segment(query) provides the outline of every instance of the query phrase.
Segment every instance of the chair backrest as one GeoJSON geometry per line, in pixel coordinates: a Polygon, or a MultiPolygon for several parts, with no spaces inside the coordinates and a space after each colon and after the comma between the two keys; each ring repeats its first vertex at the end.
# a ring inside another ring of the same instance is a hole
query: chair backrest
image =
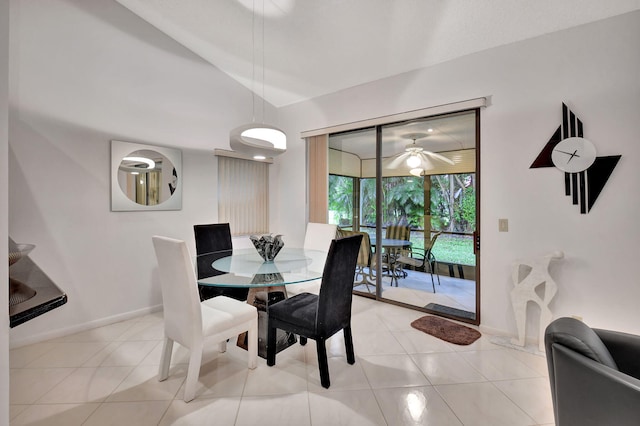
{"type": "Polygon", "coordinates": [[[168,337],[187,347],[191,347],[194,337],[202,333],[202,314],[195,274],[192,266],[188,249],[184,241],[160,236],[153,236],[152,239],[159,267],[164,311],[165,333],[168,337]]]}
{"type": "Polygon", "coordinates": [[[307,249],[324,251],[328,251],[332,240],[336,238],[337,225],[309,222],[307,225],[303,247],[307,249]]]}
{"type": "MultiPolygon", "coordinates": [[[[304,243],[303,247],[308,250],[316,250],[324,252],[328,251],[332,240],[336,238],[337,230],[337,225],[309,222],[307,226],[304,243]]],[[[313,253],[309,255],[313,260],[311,267],[314,270],[319,272],[324,270],[324,266],[326,261],[326,257],[317,253],[313,253]]]]}
{"type": "Polygon", "coordinates": [[[225,250],[232,250],[232,241],[229,223],[220,223],[218,224],[208,224],[194,225],[194,230],[197,259],[197,275],[199,279],[210,277],[222,274],[223,272],[215,270],[211,265],[216,260],[224,256],[221,252],[225,250]]]}
{"type": "Polygon", "coordinates": [[[442,231],[438,231],[440,232],[437,232],[432,236],[430,241],[428,245],[429,246],[425,245],[425,252],[430,252],[435,244],[435,243],[437,239],[442,233],[442,231]]]}
{"type": "MultiPolygon", "coordinates": [[[[409,226],[403,225],[391,225],[386,228],[386,232],[385,237],[389,239],[405,240],[410,241],[410,230],[409,226]]],[[[400,255],[408,255],[409,251],[407,247],[403,248],[391,248],[387,249],[387,253],[389,253],[395,256],[400,255]]]]}
{"type": "Polygon", "coordinates": [[[363,267],[369,267],[372,255],[371,245],[370,241],[370,237],[368,233],[359,231],[345,230],[340,229],[338,232],[340,238],[356,235],[362,235],[362,242],[359,250],[356,265],[363,267]]]}
{"type": "Polygon", "coordinates": [[[319,333],[330,335],[350,324],[353,282],[357,259],[363,236],[358,234],[348,237],[332,240],[325,265],[319,294],[318,309],[316,319],[316,328],[319,333]]]}
{"type": "Polygon", "coordinates": [[[386,232],[385,236],[387,239],[410,240],[410,230],[409,226],[403,225],[391,225],[386,228],[386,232]]]}
{"type": "Polygon", "coordinates": [[[232,249],[232,240],[229,223],[219,223],[217,224],[202,224],[193,226],[194,230],[196,249],[197,255],[232,249]]]}
{"type": "Polygon", "coordinates": [[[555,319],[545,330],[545,349],[550,360],[553,360],[553,352],[551,349],[554,344],[565,346],[571,350],[618,371],[618,366],[607,348],[595,331],[581,321],[574,318],[566,317],[555,319]]]}

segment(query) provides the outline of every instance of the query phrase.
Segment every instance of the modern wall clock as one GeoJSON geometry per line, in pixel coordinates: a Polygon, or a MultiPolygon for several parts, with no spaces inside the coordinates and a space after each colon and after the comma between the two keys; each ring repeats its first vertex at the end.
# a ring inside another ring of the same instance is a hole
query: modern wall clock
{"type": "Polygon", "coordinates": [[[561,124],[529,168],[556,167],[565,173],[565,195],[571,196],[574,205],[579,205],[582,214],[588,213],[591,209],[612,173],[622,155],[596,157],[596,147],[592,143],[583,137],[583,124],[563,102],[562,107],[563,119],[561,124]]]}

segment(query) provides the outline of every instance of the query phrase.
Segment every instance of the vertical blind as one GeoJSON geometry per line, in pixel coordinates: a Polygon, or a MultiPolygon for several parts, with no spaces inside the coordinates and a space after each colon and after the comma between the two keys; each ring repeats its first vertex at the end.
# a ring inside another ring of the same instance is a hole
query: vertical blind
{"type": "Polygon", "coordinates": [[[269,216],[268,167],[267,163],[258,162],[219,156],[218,161],[218,215],[220,223],[229,222],[232,235],[239,235],[268,233],[269,216]]]}
{"type": "Polygon", "coordinates": [[[328,165],[328,135],[324,134],[307,138],[308,150],[308,168],[309,190],[308,194],[309,200],[309,222],[328,223],[328,176],[329,172],[328,165]]]}

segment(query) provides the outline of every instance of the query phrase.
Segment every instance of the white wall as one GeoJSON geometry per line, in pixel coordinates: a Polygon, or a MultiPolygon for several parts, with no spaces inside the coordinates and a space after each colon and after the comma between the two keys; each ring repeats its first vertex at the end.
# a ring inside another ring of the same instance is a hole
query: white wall
{"type": "MultiPolygon", "coordinates": [[[[9,67],[9,0],[0,0],[0,172],[0,241],[7,241],[8,218],[6,214],[8,203],[8,123],[9,67]]],[[[0,425],[9,424],[9,354],[8,350],[9,334],[8,291],[0,291],[0,425]]],[[[8,282],[8,263],[2,262],[0,266],[0,276],[4,282],[8,282]]],[[[0,258],[4,258],[7,254],[8,246],[3,243],[0,247],[0,258]]]]}
{"type": "Polygon", "coordinates": [[[162,304],[150,236],[160,234],[186,240],[194,253],[193,224],[217,222],[217,162],[213,154],[213,148],[229,149],[228,130],[251,120],[251,94],[243,87],[115,2],[96,0],[22,0],[11,4],[16,10],[11,25],[12,73],[17,76],[11,87],[9,159],[9,234],[15,241],[33,243],[37,246],[30,256],[68,295],[68,304],[11,330],[11,346],[17,346],[148,310],[162,304]],[[110,212],[110,143],[111,139],[183,147],[183,207],[181,211],[139,212],[110,212]]]}
{"type": "MultiPolygon", "coordinates": [[[[640,299],[640,284],[635,274],[640,230],[638,223],[640,168],[635,164],[640,154],[640,12],[622,16],[475,54],[440,65],[363,85],[280,109],[281,119],[289,135],[298,135],[303,131],[489,95],[493,104],[481,112],[481,322],[484,329],[516,335],[515,323],[509,299],[511,264],[517,259],[538,257],[557,249],[565,251],[566,259],[551,268],[560,290],[551,305],[555,316],[580,315],[590,325],[640,333],[640,315],[636,302],[640,299]],[[594,142],[600,155],[622,155],[622,159],[590,213],[582,216],[564,195],[563,174],[555,169],[529,169],[530,165],[561,122],[561,102],[566,102],[585,124],[585,136],[594,142]],[[498,234],[498,218],[509,218],[511,232],[498,234]]],[[[297,206],[280,212],[281,223],[300,223],[299,213],[304,207],[304,149],[287,152],[291,159],[282,171],[281,189],[297,206]]],[[[529,332],[530,337],[538,334],[535,322],[529,332]]]]}

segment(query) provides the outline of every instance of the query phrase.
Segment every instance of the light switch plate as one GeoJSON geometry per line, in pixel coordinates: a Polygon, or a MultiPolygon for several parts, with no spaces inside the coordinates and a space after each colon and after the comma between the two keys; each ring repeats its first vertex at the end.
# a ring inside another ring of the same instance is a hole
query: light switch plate
{"type": "Polygon", "coordinates": [[[499,220],[499,232],[508,232],[508,219],[504,218],[500,219],[499,220]]]}

